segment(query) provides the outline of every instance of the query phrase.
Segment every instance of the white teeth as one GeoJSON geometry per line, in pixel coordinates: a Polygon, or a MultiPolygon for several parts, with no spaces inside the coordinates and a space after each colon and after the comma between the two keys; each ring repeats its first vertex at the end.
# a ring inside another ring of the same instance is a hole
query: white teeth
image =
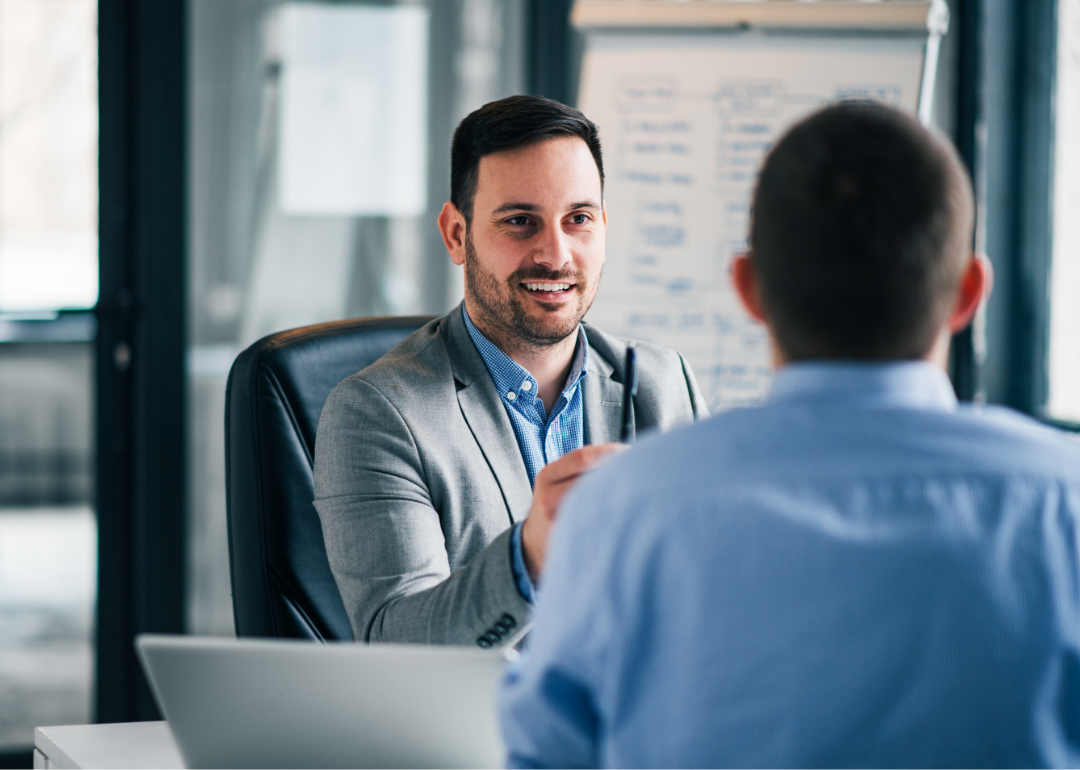
{"type": "Polygon", "coordinates": [[[531,291],[554,292],[560,292],[568,290],[571,285],[567,284],[541,283],[524,283],[525,287],[531,291]]]}

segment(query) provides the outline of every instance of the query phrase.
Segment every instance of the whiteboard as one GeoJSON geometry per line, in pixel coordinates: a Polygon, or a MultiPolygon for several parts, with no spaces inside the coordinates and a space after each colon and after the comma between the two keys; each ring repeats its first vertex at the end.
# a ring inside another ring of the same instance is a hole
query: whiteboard
{"type": "Polygon", "coordinates": [[[761,160],[773,143],[792,123],[833,100],[873,99],[916,113],[927,35],[779,34],[753,29],[744,32],[680,33],[605,32],[586,37],[578,107],[599,126],[607,176],[605,198],[608,216],[607,259],[599,293],[586,319],[608,332],[673,348],[687,357],[712,412],[761,398],[771,379],[770,353],[764,329],[750,321],[738,303],[728,277],[732,256],[746,249],[750,197],[761,160]]]}

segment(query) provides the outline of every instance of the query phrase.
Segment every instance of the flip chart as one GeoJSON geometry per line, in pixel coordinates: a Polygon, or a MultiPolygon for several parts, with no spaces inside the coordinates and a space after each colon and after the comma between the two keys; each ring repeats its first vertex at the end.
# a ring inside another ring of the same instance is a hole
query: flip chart
{"type": "Polygon", "coordinates": [[[746,249],[751,197],[759,166],[773,143],[796,121],[831,101],[872,99],[915,113],[919,106],[927,43],[927,31],[777,31],[751,27],[722,30],[596,30],[587,34],[577,106],[599,126],[605,159],[608,230],[607,260],[600,290],[586,319],[609,332],[674,348],[688,358],[712,411],[760,399],[772,376],[766,334],[741,310],[728,278],[732,256],[746,249]]]}

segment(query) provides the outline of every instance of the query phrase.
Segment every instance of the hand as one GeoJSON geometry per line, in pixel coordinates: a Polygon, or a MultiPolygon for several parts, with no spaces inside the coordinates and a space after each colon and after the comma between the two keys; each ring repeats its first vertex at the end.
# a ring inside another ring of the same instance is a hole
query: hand
{"type": "Polygon", "coordinates": [[[592,467],[602,458],[614,452],[625,450],[627,446],[619,442],[600,445],[590,445],[566,454],[543,468],[536,477],[531,507],[522,529],[522,550],[528,572],[534,583],[538,580],[543,567],[549,534],[559,506],[563,497],[577,478],[592,467]]]}

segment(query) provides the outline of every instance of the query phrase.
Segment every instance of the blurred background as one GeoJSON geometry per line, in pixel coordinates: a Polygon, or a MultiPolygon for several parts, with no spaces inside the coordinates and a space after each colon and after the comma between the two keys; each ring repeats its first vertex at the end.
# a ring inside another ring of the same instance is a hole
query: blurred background
{"type": "MultiPolygon", "coordinates": [[[[275,0],[0,0],[0,767],[26,764],[34,725],[150,718],[156,714],[131,653],[131,636],[144,629],[230,636],[233,632],[225,519],[223,400],[229,367],[238,352],[267,333],[350,316],[445,312],[462,297],[461,275],[449,263],[433,220],[449,193],[449,144],[457,121],[486,102],[515,93],[538,93],[572,103],[581,42],[568,24],[569,0],[430,0],[426,2],[282,2],[275,0]]],[[[934,118],[973,169],[980,205],[978,245],[994,260],[999,286],[974,331],[957,341],[952,374],[961,397],[1004,403],[1073,430],[1080,414],[1080,0],[951,0],[952,22],[939,69],[934,118]]]]}
{"type": "Polygon", "coordinates": [[[275,0],[195,0],[189,4],[188,123],[188,258],[189,498],[188,628],[195,633],[233,634],[225,531],[224,402],[226,377],[234,357],[245,347],[273,331],[353,316],[442,313],[461,299],[461,271],[452,270],[434,220],[448,195],[450,138],[459,120],[488,101],[526,91],[525,4],[520,0],[470,0],[406,6],[282,3],[275,0]],[[378,121],[376,113],[400,114],[398,121],[378,121]],[[373,113],[351,112],[356,104],[372,106],[373,113]],[[373,180],[360,190],[349,187],[358,179],[373,180]],[[379,64],[387,61],[404,63],[396,69],[379,64]]]}
{"type": "Polygon", "coordinates": [[[93,341],[96,325],[91,311],[98,299],[98,188],[97,9],[93,0],[1,0],[0,5],[0,746],[11,748],[30,744],[32,726],[45,721],[86,721],[90,715],[93,610],[96,597],[96,527],[93,509],[93,341]]]}
{"type": "MultiPolygon", "coordinates": [[[[488,101],[529,90],[526,16],[538,14],[523,0],[442,0],[437,3],[284,3],[277,0],[193,0],[177,5],[183,25],[184,195],[184,405],[184,490],[184,627],[195,634],[233,634],[225,522],[223,414],[226,377],[235,354],[258,338],[286,328],[352,316],[443,312],[461,298],[460,272],[452,272],[433,221],[448,193],[450,136],[459,119],[488,101]],[[356,114],[358,102],[391,111],[408,132],[387,132],[372,114],[356,114]],[[373,177],[393,194],[372,198],[348,187],[350,177],[373,177]],[[394,147],[381,157],[350,156],[350,148],[375,144],[394,147]]],[[[99,9],[96,0],[0,0],[0,750],[21,761],[36,725],[87,722],[93,717],[95,618],[98,558],[95,507],[95,349],[98,299],[99,9]]],[[[121,26],[119,45],[138,45],[130,26],[135,11],[113,5],[121,26]]],[[[108,350],[110,368],[136,353],[132,345],[108,350]]]]}

